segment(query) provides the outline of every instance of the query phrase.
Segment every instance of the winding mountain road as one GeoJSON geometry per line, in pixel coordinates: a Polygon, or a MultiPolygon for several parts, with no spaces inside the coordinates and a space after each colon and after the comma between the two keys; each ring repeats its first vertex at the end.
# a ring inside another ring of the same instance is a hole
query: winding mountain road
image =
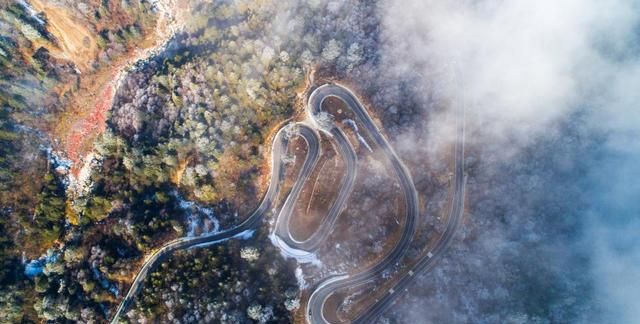
{"type": "Polygon", "coordinates": [[[399,295],[406,291],[416,275],[421,272],[426,272],[432,269],[438,259],[441,258],[454,237],[455,232],[460,223],[464,209],[464,203],[466,176],[464,170],[465,106],[464,91],[464,87],[460,86],[462,90],[462,98],[457,105],[456,138],[454,152],[455,165],[453,194],[451,197],[449,214],[447,224],[443,233],[433,248],[418,260],[409,271],[405,273],[395,285],[381,298],[355,318],[351,323],[358,324],[366,324],[373,323],[383,312],[389,308],[399,295]]]}
{"type": "Polygon", "coordinates": [[[337,127],[331,123],[331,119],[325,117],[326,113],[322,112],[321,107],[324,100],[330,97],[334,97],[344,102],[353,113],[375,143],[389,160],[394,171],[398,177],[404,196],[405,209],[406,213],[405,224],[400,238],[389,254],[377,263],[355,274],[346,274],[331,276],[318,285],[310,297],[307,304],[306,318],[309,323],[329,323],[325,316],[325,305],[328,298],[335,292],[341,289],[356,286],[371,280],[388,268],[395,265],[405,254],[415,232],[415,225],[418,214],[418,197],[413,181],[409,172],[355,95],[345,87],[337,84],[327,84],[317,88],[310,96],[308,105],[309,113],[313,119],[318,121],[321,128],[333,129],[337,127]]]}
{"type": "MultiPolygon", "coordinates": [[[[399,180],[404,196],[405,222],[401,236],[389,253],[375,264],[357,273],[330,276],[315,287],[306,306],[306,320],[310,323],[328,323],[325,306],[327,299],[339,290],[360,285],[373,280],[384,271],[399,264],[409,247],[415,233],[418,214],[418,195],[409,171],[380,131],[356,96],[347,88],[338,84],[326,84],[315,89],[308,100],[306,121],[287,125],[278,131],[272,142],[271,178],[268,189],[258,208],[241,224],[228,230],[195,237],[180,238],[167,243],[147,258],[112,318],[111,324],[116,323],[137,294],[149,273],[166,257],[179,250],[219,243],[231,238],[240,237],[258,228],[264,215],[274,207],[284,175],[282,158],[287,152],[289,139],[293,136],[301,136],[307,144],[307,152],[304,163],[293,186],[287,196],[277,217],[273,235],[275,244],[286,253],[312,254],[327,238],[352,191],[355,182],[357,158],[354,148],[340,128],[334,122],[332,116],[322,110],[324,100],[331,97],[341,100],[352,110],[357,120],[390,163],[399,180]],[[300,240],[293,237],[289,229],[290,217],[302,189],[316,165],[320,155],[320,140],[316,129],[324,132],[337,144],[338,152],[345,161],[345,176],[341,182],[339,192],[318,229],[308,239],[300,240]]],[[[353,323],[370,323],[389,307],[397,295],[406,289],[415,273],[430,269],[449,244],[458,225],[462,214],[464,198],[464,106],[459,109],[462,114],[457,123],[457,138],[455,146],[455,184],[448,224],[437,244],[426,256],[418,260],[409,272],[405,274],[389,292],[355,319],[353,323]]],[[[336,308],[331,316],[337,319],[336,308]]]]}
{"type": "MultiPolygon", "coordinates": [[[[236,237],[242,237],[250,231],[257,229],[264,215],[272,208],[280,190],[281,181],[284,177],[284,170],[282,162],[282,157],[287,151],[289,137],[288,135],[293,128],[301,126],[297,124],[288,125],[279,130],[274,138],[272,146],[272,151],[271,178],[268,189],[261,203],[247,219],[237,226],[227,230],[215,233],[210,233],[195,237],[185,237],[176,239],[164,244],[161,248],[157,250],[147,257],[140,271],[138,272],[127,293],[119,305],[111,320],[112,324],[118,323],[119,319],[137,294],[148,275],[159,263],[175,251],[218,243],[236,237]]],[[[296,182],[303,178],[309,176],[301,173],[305,172],[310,173],[317,159],[317,151],[314,155],[311,148],[296,182]]]]}
{"type": "MultiPolygon", "coordinates": [[[[276,222],[275,233],[278,237],[274,242],[284,253],[294,257],[302,257],[307,256],[315,252],[328,236],[352,191],[355,181],[357,170],[357,156],[353,147],[343,132],[329,121],[322,117],[318,117],[314,112],[320,112],[321,102],[316,102],[317,106],[312,105],[311,99],[307,107],[308,119],[319,129],[328,135],[331,140],[337,144],[338,152],[346,164],[345,175],[340,184],[340,189],[327,214],[320,224],[318,229],[307,238],[303,240],[299,240],[294,237],[289,228],[290,220],[295,204],[298,199],[306,178],[296,183],[282,207],[276,222]]],[[[311,130],[303,129],[300,135],[309,143],[311,141],[315,142],[317,147],[318,135],[311,130]],[[311,138],[312,134],[316,138],[311,138]]]]}

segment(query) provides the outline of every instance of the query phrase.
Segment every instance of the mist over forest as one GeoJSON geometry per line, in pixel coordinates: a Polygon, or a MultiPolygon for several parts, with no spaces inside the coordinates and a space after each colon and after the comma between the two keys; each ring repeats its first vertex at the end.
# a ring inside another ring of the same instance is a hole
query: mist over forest
{"type": "MultiPolygon", "coordinates": [[[[432,243],[443,226],[439,217],[446,209],[456,128],[452,113],[458,105],[465,105],[465,210],[453,242],[431,271],[416,275],[414,283],[377,321],[383,323],[640,323],[640,142],[640,50],[640,2],[633,0],[511,0],[345,0],[270,0],[48,1],[41,0],[0,3],[0,265],[0,322],[108,322],[146,257],[173,239],[211,234],[240,224],[260,202],[269,181],[268,158],[274,133],[286,122],[300,118],[310,86],[339,81],[359,95],[411,173],[423,203],[418,222],[435,233],[419,238],[432,243]],[[65,28],[77,31],[78,37],[65,37],[65,28]]],[[[303,264],[285,256],[268,240],[276,212],[269,213],[259,230],[247,237],[213,247],[181,251],[159,263],[121,320],[134,323],[161,322],[287,323],[303,321],[303,302],[312,286],[331,273],[358,268],[358,262],[383,247],[388,223],[367,220],[368,211],[354,200],[338,225],[353,232],[353,241],[325,246],[318,254],[323,266],[303,264]],[[382,237],[378,245],[354,241],[382,237]]],[[[370,178],[378,191],[384,191],[384,180],[370,178]]]]}
{"type": "MultiPolygon", "coordinates": [[[[467,144],[469,177],[467,197],[468,219],[447,257],[432,273],[422,276],[421,285],[400,302],[390,318],[402,323],[410,313],[415,322],[548,323],[634,323],[638,321],[639,243],[637,233],[640,228],[638,193],[640,119],[635,88],[638,83],[638,3],[634,1],[451,1],[385,1],[382,6],[383,36],[389,49],[390,63],[410,74],[418,65],[420,74],[428,76],[432,68],[455,63],[463,76],[465,99],[467,103],[467,144]]],[[[427,77],[426,87],[441,82],[427,77]]],[[[437,129],[438,119],[426,123],[437,129]]],[[[455,96],[459,89],[448,90],[455,96]]]]}

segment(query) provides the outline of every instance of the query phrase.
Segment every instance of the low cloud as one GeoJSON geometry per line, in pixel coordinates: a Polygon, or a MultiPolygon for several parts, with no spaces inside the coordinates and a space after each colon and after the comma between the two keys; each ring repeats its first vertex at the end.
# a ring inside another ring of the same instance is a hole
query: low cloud
{"type": "MultiPolygon", "coordinates": [[[[485,141],[509,143],[508,149],[515,149],[530,142],[531,137],[545,132],[545,128],[578,107],[584,98],[584,91],[595,84],[594,76],[616,73],[615,68],[603,62],[600,46],[620,45],[621,41],[626,39],[636,18],[629,1],[594,1],[568,0],[561,3],[549,0],[535,1],[404,1],[388,0],[382,4],[383,37],[386,42],[386,62],[396,70],[405,73],[418,73],[430,81],[428,86],[445,82],[434,78],[441,77],[440,70],[457,68],[464,85],[471,123],[480,130],[485,141]]],[[[455,82],[441,90],[451,96],[460,94],[461,90],[455,82]]]]}
{"type": "MultiPolygon", "coordinates": [[[[407,77],[421,83],[416,92],[417,96],[436,95],[451,101],[460,96],[462,88],[450,79],[455,75],[463,80],[468,124],[467,143],[486,160],[482,167],[500,169],[518,163],[531,163],[532,167],[514,167],[511,174],[501,175],[494,171],[481,171],[485,176],[492,175],[496,184],[509,181],[508,177],[527,179],[531,183],[539,182],[532,190],[514,191],[501,197],[495,193],[490,180],[483,184],[488,187],[474,192],[495,200],[496,206],[504,206],[500,199],[521,202],[502,211],[513,219],[531,224],[515,230],[506,226],[503,235],[493,233],[507,241],[497,245],[499,249],[520,249],[522,254],[529,253],[522,237],[533,234],[544,240],[557,240],[552,252],[547,245],[541,254],[548,257],[545,267],[558,276],[555,271],[567,266],[566,261],[586,253],[587,262],[578,266],[588,277],[588,285],[593,288],[593,309],[603,309],[602,320],[620,323],[639,323],[640,317],[640,181],[640,111],[638,107],[640,78],[639,41],[640,3],[632,0],[500,1],[494,0],[418,1],[385,0],[380,7],[384,48],[382,60],[393,75],[407,77]],[[559,210],[553,217],[568,217],[578,235],[556,234],[552,221],[540,220],[537,211],[559,210]],[[551,161],[545,161],[544,154],[535,161],[525,155],[545,149],[551,161]],[[552,208],[540,204],[549,202],[560,205],[552,208]]],[[[485,207],[490,201],[471,204],[470,219],[478,223],[482,217],[497,218],[497,209],[485,207]]],[[[426,126],[434,132],[433,137],[440,141],[439,131],[451,133],[437,115],[430,118],[426,126]]],[[[478,245],[488,242],[480,237],[478,245]]]]}
{"type": "MultiPolygon", "coordinates": [[[[640,112],[638,106],[640,96],[635,88],[640,84],[640,63],[633,52],[623,49],[616,54],[618,65],[614,65],[616,73],[608,79],[610,91],[603,97],[602,103],[592,112],[591,129],[603,135],[605,140],[600,151],[591,156],[591,166],[586,178],[585,193],[593,204],[589,214],[589,226],[585,239],[590,240],[593,250],[593,268],[597,290],[603,303],[608,304],[609,315],[613,321],[621,323],[638,323],[640,319],[640,235],[640,183],[637,178],[640,174],[640,112]]],[[[637,43],[630,38],[628,44],[632,46],[637,43]]]]}

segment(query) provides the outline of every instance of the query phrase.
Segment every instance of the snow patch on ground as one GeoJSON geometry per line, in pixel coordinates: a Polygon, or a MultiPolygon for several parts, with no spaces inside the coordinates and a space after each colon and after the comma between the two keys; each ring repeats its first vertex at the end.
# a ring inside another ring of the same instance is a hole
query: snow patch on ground
{"type": "Polygon", "coordinates": [[[330,133],[330,131],[334,126],[333,117],[328,113],[324,111],[320,111],[311,117],[312,124],[317,128],[323,130],[328,133],[330,133]]]}
{"type": "MultiPolygon", "coordinates": [[[[84,196],[88,194],[92,190],[93,184],[91,180],[91,175],[94,169],[96,169],[101,165],[102,161],[102,157],[98,154],[94,152],[91,152],[81,159],[84,161],[78,173],[77,178],[70,172],[69,173],[67,168],[69,186],[69,190],[73,193],[78,196],[84,196]]],[[[68,167],[70,170],[72,163],[70,160],[62,160],[64,161],[68,161],[68,167]]]]}
{"type": "Polygon", "coordinates": [[[283,256],[286,258],[291,258],[295,259],[299,263],[310,263],[318,267],[322,267],[322,262],[318,259],[316,254],[302,250],[296,249],[291,247],[279,237],[274,233],[269,235],[270,240],[274,246],[278,248],[283,256]]]}
{"type": "Polygon", "coordinates": [[[60,256],[60,252],[55,251],[52,249],[48,249],[46,254],[37,259],[32,260],[27,263],[26,260],[22,260],[25,267],[24,272],[27,277],[33,278],[43,273],[44,269],[47,264],[56,262],[60,256]]]}
{"type": "Polygon", "coordinates": [[[187,216],[186,223],[187,221],[187,230],[186,237],[192,237],[219,232],[220,228],[220,221],[216,218],[212,209],[201,206],[195,202],[189,201],[180,196],[177,192],[172,193],[179,202],[179,206],[186,212],[187,216]]]}
{"type": "Polygon", "coordinates": [[[253,229],[249,230],[246,230],[235,235],[234,238],[238,238],[243,240],[247,240],[251,238],[252,238],[255,233],[255,230],[253,229]]]}
{"type": "Polygon", "coordinates": [[[370,146],[366,141],[361,135],[358,128],[357,124],[353,120],[349,119],[344,119],[343,123],[351,127],[355,133],[360,143],[364,145],[370,152],[374,152],[370,146]]]}
{"type": "Polygon", "coordinates": [[[306,281],[304,278],[303,272],[299,265],[298,265],[295,271],[295,276],[297,280],[299,288],[301,289],[305,289],[309,287],[308,283],[306,281]]]}

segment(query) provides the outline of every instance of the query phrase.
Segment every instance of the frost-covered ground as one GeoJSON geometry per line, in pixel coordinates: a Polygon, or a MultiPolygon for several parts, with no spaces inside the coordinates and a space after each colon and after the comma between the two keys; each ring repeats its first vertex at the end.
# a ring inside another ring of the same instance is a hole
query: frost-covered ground
{"type": "Polygon", "coordinates": [[[186,200],[176,192],[173,193],[177,199],[180,207],[185,211],[186,219],[185,219],[187,230],[185,235],[189,237],[218,232],[220,229],[220,223],[218,219],[211,208],[204,207],[195,202],[186,200]]]}

